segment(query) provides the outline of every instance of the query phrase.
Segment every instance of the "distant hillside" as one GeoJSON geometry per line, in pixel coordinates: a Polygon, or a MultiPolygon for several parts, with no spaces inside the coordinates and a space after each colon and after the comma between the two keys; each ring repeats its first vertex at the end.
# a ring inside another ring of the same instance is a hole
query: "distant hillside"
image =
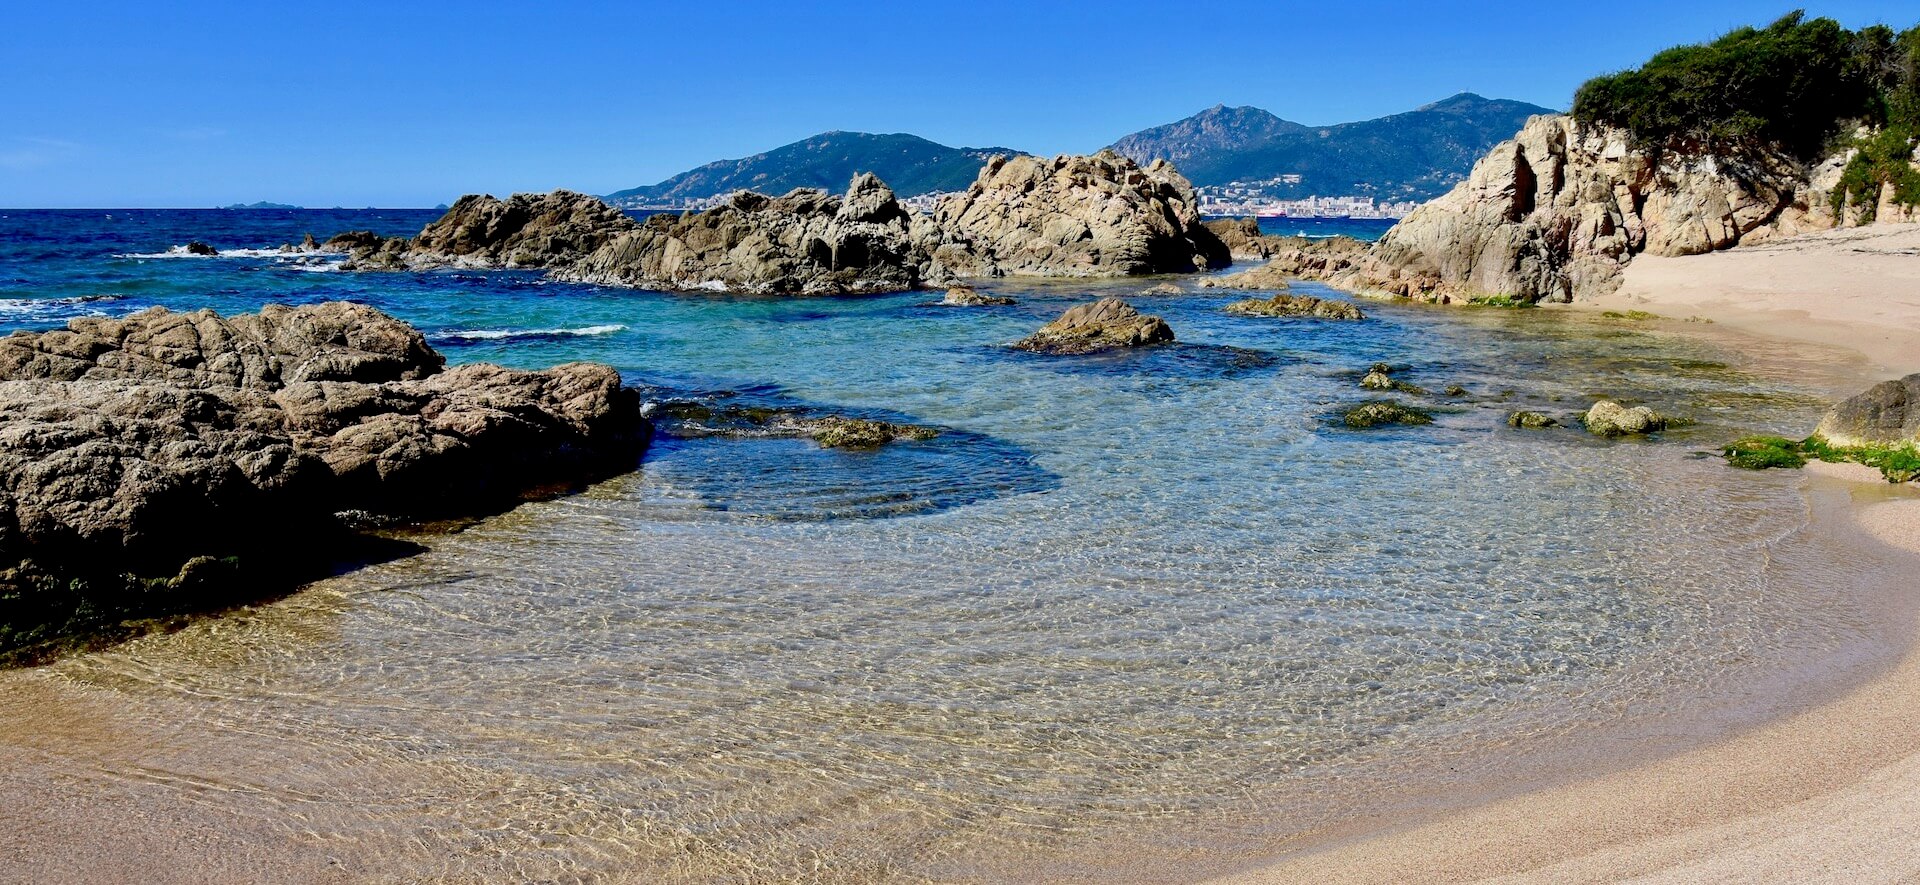
{"type": "Polygon", "coordinates": [[[833,131],[743,159],[717,161],[680,174],[652,186],[638,187],[607,194],[605,199],[618,205],[676,205],[747,189],[778,196],[798,187],[822,188],[831,192],[843,191],[854,176],[862,172],[874,172],[903,198],[932,192],[963,190],[973,181],[985,160],[995,154],[1015,155],[1024,153],[1005,148],[952,148],[909,134],[879,134],[833,131]]]}
{"type": "Polygon", "coordinates": [[[1166,157],[1198,186],[1271,180],[1283,175],[1300,174],[1300,183],[1265,187],[1266,192],[1279,198],[1343,195],[1368,195],[1391,200],[1427,200],[1443,194],[1469,172],[1474,162],[1500,141],[1512,137],[1531,116],[1556,111],[1517,101],[1487,99],[1467,92],[1409,112],[1371,120],[1314,128],[1287,121],[1258,108],[1217,106],[1183,120],[1130,135],[1113,144],[1115,150],[1141,163],[1166,157]]]}
{"type": "Polygon", "coordinates": [[[262,201],[249,204],[233,204],[221,207],[228,210],[240,209],[263,210],[289,210],[303,208],[295,205],[262,201]]]}

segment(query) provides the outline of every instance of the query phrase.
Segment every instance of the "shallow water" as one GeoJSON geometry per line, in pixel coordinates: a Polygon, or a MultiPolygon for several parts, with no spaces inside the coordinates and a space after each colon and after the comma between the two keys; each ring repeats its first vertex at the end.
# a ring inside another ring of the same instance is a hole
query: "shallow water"
{"type": "Polygon", "coordinates": [[[292,842],[321,847],[360,877],[690,880],[1131,878],[1180,880],[1394,798],[1351,794],[1388,773],[1411,792],[1443,782],[1468,751],[1687,719],[1742,683],[1803,662],[1849,655],[1876,630],[1843,592],[1875,568],[1801,539],[1807,503],[1797,474],[1737,472],[1695,454],[1746,430],[1804,430],[1827,389],[1785,354],[1734,351],[1658,326],[1557,313],[1366,304],[1366,323],[1270,321],[1221,313],[1241,293],[1136,294],[1156,282],[994,285],[1019,306],[963,310],[928,306],[929,294],[798,300],[660,294],[547,283],[528,273],[319,273],[269,257],[140,258],[197,236],[225,249],[255,249],[355,225],[407,233],[432,212],[345,216],[232,212],[145,217],[124,228],[0,218],[0,279],[13,327],[42,327],[78,313],[356,298],[418,323],[452,359],[539,366],[576,358],[611,362],[655,398],[782,406],[933,424],[946,434],[869,453],[831,451],[794,439],[662,438],[638,474],[433,537],[425,554],[324,581],[292,597],[29,672],[0,674],[6,740],[88,789],[131,783],[215,814],[267,814],[292,842]],[[1048,359],[1004,347],[1072,303],[1116,293],[1171,323],[1181,343],[1136,354],[1048,359]],[[1503,419],[1515,407],[1568,416],[1602,395],[1645,401],[1703,422],[1659,440],[1605,444],[1576,430],[1511,431],[1503,419]],[[1432,391],[1463,384],[1468,397],[1407,397],[1435,408],[1435,426],[1355,432],[1337,425],[1339,407],[1368,399],[1356,380],[1376,360],[1432,391]],[[47,702],[27,682],[122,711],[113,764],[37,735],[47,702]]]}

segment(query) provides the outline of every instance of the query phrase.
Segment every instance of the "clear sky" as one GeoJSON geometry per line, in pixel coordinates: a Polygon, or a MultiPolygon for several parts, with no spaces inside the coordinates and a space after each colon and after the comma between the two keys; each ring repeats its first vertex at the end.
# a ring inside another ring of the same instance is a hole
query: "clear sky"
{"type": "MultiPolygon", "coordinates": [[[[565,187],[597,193],[653,182],[709,160],[750,155],[827,129],[909,132],[951,145],[1006,146],[1041,153],[1092,151],[1131,131],[1177,119],[1216,103],[1255,105],[1312,125],[1397,113],[1463,90],[1563,108],[1586,76],[1636,64],[1658,49],[1769,21],[1792,8],[1735,0],[1612,0],[1606,3],[1406,2],[1046,2],[1042,0],[947,2],[485,2],[125,3],[12,2],[0,23],[0,207],[202,206],[267,200],[313,206],[431,206],[470,191],[507,192],[565,187]]],[[[1807,0],[1809,11],[1855,27],[1881,21],[1903,28],[1920,20],[1920,1],[1807,0]]]]}

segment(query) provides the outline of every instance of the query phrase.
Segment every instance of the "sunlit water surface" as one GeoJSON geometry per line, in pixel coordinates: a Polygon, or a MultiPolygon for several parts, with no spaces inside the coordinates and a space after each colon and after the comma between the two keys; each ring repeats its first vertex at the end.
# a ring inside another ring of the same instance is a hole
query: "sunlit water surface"
{"type": "Polygon", "coordinates": [[[1448,310],[1369,303],[1367,323],[1269,321],[1222,314],[1235,292],[1139,295],[1154,282],[994,286],[1020,305],[969,311],[928,306],[929,294],[800,301],[661,294],[555,284],[521,273],[354,274],[252,254],[206,259],[144,257],[197,237],[236,251],[356,226],[410,233],[434,213],[15,213],[0,222],[0,320],[40,329],[73,315],[356,298],[415,322],[454,360],[541,366],[579,358],[613,363],[656,399],[778,405],[944,427],[941,438],[857,454],[788,439],[661,438],[638,474],[422,540],[429,552],[324,581],[288,598],[0,680],[0,709],[23,746],[40,711],[8,703],[5,685],[46,684],[127,711],[113,765],[39,745],[40,761],[70,759],[75,788],[138,781],[214,813],[258,814],[367,879],[651,880],[1191,878],[1361,813],[1385,813],[1401,803],[1382,783],[1417,795],[1500,773],[1486,749],[1552,744],[1594,729],[1660,731],[1743,684],[1808,660],[1843,658],[1875,632],[1840,589],[1871,579],[1873,563],[1800,540],[1808,503],[1796,473],[1741,474],[1695,454],[1747,429],[1804,430],[1827,394],[1789,354],[1736,353],[1673,327],[1539,311],[1448,310]],[[1094,294],[1120,294],[1170,321],[1181,343],[1124,355],[1046,359],[1003,346],[1094,294]],[[1568,417],[1602,395],[1647,402],[1702,422],[1657,440],[1605,444],[1573,428],[1521,433],[1503,423],[1515,407],[1568,417]],[[1434,392],[1459,383],[1469,395],[1413,397],[1438,413],[1434,427],[1349,431],[1336,422],[1375,360],[1434,392]]]}

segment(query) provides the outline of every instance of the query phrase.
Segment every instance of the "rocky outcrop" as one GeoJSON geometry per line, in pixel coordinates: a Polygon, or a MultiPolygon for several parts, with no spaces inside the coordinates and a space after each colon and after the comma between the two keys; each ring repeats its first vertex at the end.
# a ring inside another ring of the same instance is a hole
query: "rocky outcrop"
{"type": "MultiPolygon", "coordinates": [[[[397,258],[400,265],[413,268],[452,266],[495,268],[538,268],[568,264],[640,225],[632,218],[594,197],[564,190],[543,194],[516,194],[503,201],[488,195],[463,195],[446,213],[411,240],[397,258]]],[[[395,251],[387,239],[353,244],[351,266],[393,267],[395,251]]]]}
{"type": "Polygon", "coordinates": [[[986,295],[970,286],[956,286],[948,289],[940,303],[944,306],[961,306],[966,307],[989,306],[1003,306],[1015,304],[1017,300],[1009,297],[986,295]]]}
{"type": "Polygon", "coordinates": [[[1159,160],[1144,168],[1108,150],[1092,156],[993,158],[966,192],[948,196],[937,205],[934,217],[937,239],[927,244],[935,261],[958,276],[1033,275],[1055,277],[1099,277],[1188,272],[1226,266],[1231,260],[1225,244],[1200,221],[1192,185],[1167,163],[1159,160]]]}
{"type": "Polygon", "coordinates": [[[1920,445],[1920,373],[1900,379],[1883,382],[1840,403],[1830,410],[1817,427],[1815,434],[1835,447],[1920,445]]]}
{"type": "Polygon", "coordinates": [[[1236,260],[1260,260],[1269,259],[1276,253],[1288,247],[1297,238],[1268,235],[1261,231],[1257,218],[1248,217],[1235,219],[1218,219],[1205,222],[1205,226],[1217,236],[1228,249],[1232,258],[1236,260]]]}
{"type": "Polygon", "coordinates": [[[1016,349],[1048,354],[1082,354],[1174,341],[1174,332],[1160,317],[1144,315],[1118,298],[1105,298],[1095,302],[1074,307],[1030,336],[1013,345],[1016,349]]]}
{"type": "Polygon", "coordinates": [[[1248,299],[1232,303],[1223,308],[1226,312],[1238,315],[1283,318],[1305,318],[1351,320],[1364,320],[1364,314],[1357,306],[1347,302],[1301,295],[1294,295],[1283,292],[1264,299],[1248,299]]]}
{"type": "Polygon", "coordinates": [[[1696,254],[1834,225],[1827,198],[1844,164],[1844,156],[1810,167],[1780,151],[1758,147],[1708,154],[1678,146],[1665,149],[1636,144],[1624,131],[1580,124],[1563,115],[1535,116],[1516,137],[1495,147],[1452,192],[1410,213],[1370,249],[1358,252],[1347,246],[1318,245],[1277,250],[1267,276],[1316,278],[1355,291],[1373,291],[1444,303],[1489,298],[1563,302],[1610,293],[1619,286],[1623,267],[1640,253],[1668,256],[1696,254]]]}
{"type": "Polygon", "coordinates": [[[1334,237],[1318,240],[1301,237],[1276,237],[1271,239],[1268,263],[1231,275],[1209,277],[1199,281],[1202,287],[1249,290],[1286,290],[1294,278],[1324,281],[1339,287],[1357,291],[1371,287],[1351,283],[1358,269],[1374,267],[1369,245],[1348,237],[1334,237]]]}
{"type": "Polygon", "coordinates": [[[83,610],[109,619],[195,604],[170,596],[188,570],[205,577],[207,562],[238,556],[247,573],[243,587],[266,586],[294,564],[326,556],[342,510],[413,518],[446,515],[509,503],[531,489],[586,480],[631,469],[648,438],[635,396],[606,365],[573,364],[536,372],[474,364],[448,370],[418,332],[370,307],[334,303],[296,308],[270,307],[255,315],[177,314],[158,308],[120,319],[80,318],[61,330],[0,338],[0,563],[22,565],[0,575],[0,648],[46,638],[38,630],[83,610]]]}
{"type": "Polygon", "coordinates": [[[855,178],[845,196],[836,197],[819,190],[799,189],[777,199],[743,191],[716,209],[681,216],[659,215],[554,272],[558,278],[601,284],[677,290],[717,290],[749,293],[803,295],[888,292],[914,289],[947,277],[931,266],[915,232],[915,219],[877,178],[867,173],[855,178]]]}

